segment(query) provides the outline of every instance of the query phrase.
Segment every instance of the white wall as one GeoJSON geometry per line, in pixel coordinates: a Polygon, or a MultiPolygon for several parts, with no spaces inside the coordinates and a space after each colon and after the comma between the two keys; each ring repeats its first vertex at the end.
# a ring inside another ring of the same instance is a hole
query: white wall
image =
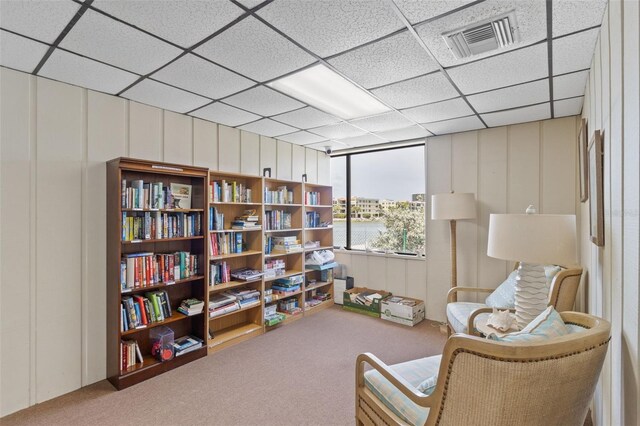
{"type": "Polygon", "coordinates": [[[612,338],[595,399],[594,414],[596,424],[627,425],[637,424],[640,420],[639,389],[640,384],[639,365],[639,298],[640,222],[640,152],[639,148],[640,94],[640,8],[637,1],[611,1],[605,15],[590,72],[582,115],[588,120],[589,136],[597,129],[604,131],[604,191],[605,247],[597,247],[589,241],[589,206],[593,199],[579,205],[583,219],[580,234],[582,251],[581,262],[587,270],[586,298],[589,312],[604,317],[612,323],[612,338]]]}
{"type": "Polygon", "coordinates": [[[324,153],[133,102],[120,98],[6,69],[0,67],[0,139],[1,172],[0,177],[0,332],[0,417],[105,378],[106,258],[106,176],[105,161],[121,156],[203,166],[215,169],[259,175],[263,167],[271,167],[273,176],[300,178],[306,171],[310,182],[329,182],[328,158],[324,153]]]}

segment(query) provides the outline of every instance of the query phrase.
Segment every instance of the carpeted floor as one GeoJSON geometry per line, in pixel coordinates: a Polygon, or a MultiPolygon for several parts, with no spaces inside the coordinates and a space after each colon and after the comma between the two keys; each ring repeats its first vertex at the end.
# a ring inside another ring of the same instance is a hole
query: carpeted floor
{"type": "Polygon", "coordinates": [[[447,336],[440,333],[437,323],[424,321],[413,328],[345,311],[336,306],[167,373],[119,392],[115,391],[106,380],[8,416],[0,420],[3,426],[28,424],[51,425],[89,424],[93,425],[156,425],[161,424],[202,425],[354,425],[354,400],[355,358],[358,353],[370,351],[389,364],[441,353],[447,336]]]}

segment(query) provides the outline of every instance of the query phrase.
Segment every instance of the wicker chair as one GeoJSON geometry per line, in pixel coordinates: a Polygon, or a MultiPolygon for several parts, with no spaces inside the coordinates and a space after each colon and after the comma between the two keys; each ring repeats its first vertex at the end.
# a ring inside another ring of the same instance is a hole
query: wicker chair
{"type": "MultiPolygon", "coordinates": [[[[449,290],[447,298],[447,323],[449,336],[453,333],[459,333],[478,334],[475,330],[475,322],[478,315],[492,312],[492,309],[482,303],[459,302],[455,301],[458,293],[491,293],[496,289],[471,287],[454,287],[449,290]]],[[[557,312],[569,311],[573,309],[578,288],[582,273],[582,268],[577,267],[562,269],[562,270],[556,274],[551,283],[549,297],[549,306],[554,306],[557,312]]],[[[511,312],[516,312],[512,308],[511,312]]]]}
{"type": "Polygon", "coordinates": [[[561,315],[565,323],[585,327],[573,333],[546,341],[509,343],[493,341],[470,335],[456,334],[447,340],[440,363],[435,370],[438,374],[435,390],[427,397],[415,388],[420,381],[406,373],[408,364],[428,361],[439,357],[432,357],[392,366],[388,366],[371,354],[359,354],[356,365],[356,424],[361,425],[398,425],[415,424],[438,425],[583,425],[599,377],[610,339],[610,323],[592,315],[564,311],[561,315]],[[375,380],[386,385],[386,389],[372,386],[375,380]],[[371,365],[373,369],[365,373],[365,364],[371,365]],[[381,401],[384,393],[386,402],[381,401]]]}

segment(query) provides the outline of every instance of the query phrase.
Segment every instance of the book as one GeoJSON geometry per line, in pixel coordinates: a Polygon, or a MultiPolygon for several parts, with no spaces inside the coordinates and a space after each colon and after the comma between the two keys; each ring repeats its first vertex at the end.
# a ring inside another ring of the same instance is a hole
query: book
{"type": "Polygon", "coordinates": [[[196,315],[202,312],[204,305],[204,301],[199,300],[194,298],[189,298],[183,300],[177,310],[185,315],[189,316],[196,315]]]}
{"type": "Polygon", "coordinates": [[[231,270],[230,275],[232,277],[239,280],[252,280],[261,277],[263,274],[263,272],[247,267],[243,267],[235,270],[231,270]]]}
{"type": "Polygon", "coordinates": [[[173,200],[173,208],[178,209],[191,209],[191,200],[192,186],[190,185],[175,183],[170,183],[170,189],[173,200]]]}

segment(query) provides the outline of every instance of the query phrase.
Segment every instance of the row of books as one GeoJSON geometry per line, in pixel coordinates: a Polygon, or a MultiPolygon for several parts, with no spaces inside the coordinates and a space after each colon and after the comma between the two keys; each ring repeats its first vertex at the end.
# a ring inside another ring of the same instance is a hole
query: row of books
{"type": "Polygon", "coordinates": [[[209,286],[213,286],[231,281],[230,272],[230,266],[225,260],[220,262],[213,262],[210,264],[209,277],[209,286]]]}
{"type": "Polygon", "coordinates": [[[215,256],[237,253],[242,253],[244,250],[244,246],[242,238],[243,234],[240,232],[224,232],[210,235],[209,243],[210,255],[215,256]]]}
{"type": "Polygon", "coordinates": [[[202,235],[201,231],[202,215],[198,212],[191,213],[175,212],[145,212],[141,213],[135,212],[132,213],[122,212],[122,240],[125,241],[190,237],[202,235]]]}
{"type": "Polygon", "coordinates": [[[132,289],[143,288],[163,283],[167,284],[171,284],[178,280],[187,278],[198,275],[199,265],[198,256],[187,252],[178,252],[170,254],[155,254],[151,252],[139,252],[141,253],[125,254],[121,261],[121,270],[120,279],[122,292],[132,291],[132,289]]]}
{"type": "Polygon", "coordinates": [[[320,192],[308,191],[310,192],[305,192],[305,197],[304,201],[305,205],[320,205],[321,203],[320,192]]]}
{"type": "MultiPolygon", "coordinates": [[[[264,321],[266,326],[273,326],[280,323],[286,319],[286,317],[284,314],[277,312],[277,304],[265,306],[264,315],[264,321]]],[[[265,300],[266,302],[266,295],[265,300]]]]}
{"type": "Polygon", "coordinates": [[[214,207],[210,205],[209,210],[209,231],[218,230],[224,230],[224,214],[214,207]]]}
{"type": "Polygon", "coordinates": [[[305,219],[305,227],[309,228],[326,227],[327,225],[328,224],[322,222],[321,218],[319,213],[315,211],[309,211],[311,212],[306,212],[305,219]]]}
{"type": "Polygon", "coordinates": [[[120,343],[120,356],[121,362],[120,369],[124,371],[136,365],[138,362],[142,363],[143,359],[138,343],[134,340],[122,340],[120,343]]]}
{"type": "Polygon", "coordinates": [[[293,204],[294,202],[293,191],[288,189],[287,186],[280,186],[273,190],[265,186],[264,193],[264,203],[283,204],[293,204]]]}
{"type": "Polygon", "coordinates": [[[252,203],[252,192],[251,188],[247,188],[244,184],[233,181],[228,183],[225,179],[220,181],[214,181],[210,182],[209,191],[209,199],[215,202],[225,202],[248,203],[252,203]]]}
{"type": "Polygon", "coordinates": [[[222,315],[231,312],[249,307],[260,305],[260,291],[252,288],[235,288],[212,296],[209,301],[209,315],[211,319],[222,315]]]}
{"type": "Polygon", "coordinates": [[[302,309],[300,308],[298,299],[294,297],[286,299],[280,300],[277,303],[277,311],[285,313],[291,315],[295,315],[301,313],[302,309]]]}
{"type": "Polygon", "coordinates": [[[300,274],[301,275],[294,275],[289,277],[279,278],[274,281],[271,287],[273,293],[281,296],[298,291],[299,291],[304,281],[304,276],[300,274]]]}
{"type": "Polygon", "coordinates": [[[286,270],[286,265],[284,259],[269,259],[265,260],[265,264],[263,270],[264,275],[265,279],[273,278],[277,276],[284,275],[286,270]]]}
{"type": "Polygon", "coordinates": [[[313,307],[318,305],[325,301],[330,300],[331,298],[331,294],[324,292],[318,291],[309,298],[305,298],[305,307],[313,307]]]}
{"type": "Polygon", "coordinates": [[[289,212],[281,210],[266,210],[264,216],[264,222],[265,230],[277,230],[290,229],[292,226],[292,214],[289,212]]]}
{"type": "Polygon", "coordinates": [[[122,317],[121,326],[121,331],[127,331],[132,329],[143,328],[152,323],[161,322],[173,315],[171,308],[169,296],[167,292],[162,290],[151,292],[147,292],[145,295],[123,296],[121,300],[121,313],[122,317]]]}
{"type": "Polygon", "coordinates": [[[265,238],[265,254],[282,253],[289,253],[298,252],[302,250],[302,246],[299,239],[295,236],[286,236],[284,237],[267,235],[265,238]]]}
{"type": "Polygon", "coordinates": [[[142,180],[132,180],[129,187],[125,178],[121,183],[121,207],[125,209],[187,209],[191,208],[191,196],[192,186],[190,185],[175,183],[170,183],[168,188],[163,182],[145,182],[142,180]]]}

